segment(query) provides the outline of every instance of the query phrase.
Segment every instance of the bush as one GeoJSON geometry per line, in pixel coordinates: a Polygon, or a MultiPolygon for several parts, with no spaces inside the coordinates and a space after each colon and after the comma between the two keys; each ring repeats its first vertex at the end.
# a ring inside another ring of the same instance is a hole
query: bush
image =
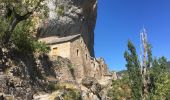
{"type": "Polygon", "coordinates": [[[49,85],[47,87],[48,90],[52,91],[59,90],[65,88],[62,86],[59,85],[61,84],[49,83],[49,85]]]}
{"type": "Polygon", "coordinates": [[[47,53],[49,51],[49,47],[44,44],[45,43],[39,42],[33,37],[33,31],[30,31],[31,29],[34,25],[31,21],[32,20],[27,20],[25,21],[24,21],[18,24],[14,31],[14,33],[12,35],[11,40],[15,46],[17,50],[22,52],[25,53],[41,52],[47,53]]]}
{"type": "Polygon", "coordinates": [[[7,29],[8,25],[9,27],[8,20],[5,19],[1,17],[0,18],[0,39],[2,39],[2,37],[7,29]]]}
{"type": "Polygon", "coordinates": [[[80,92],[74,89],[71,89],[68,91],[67,92],[64,96],[64,100],[81,100],[81,96],[80,92]]]}
{"type": "Polygon", "coordinates": [[[64,12],[64,6],[58,6],[56,10],[56,11],[59,16],[63,16],[64,12]]]}

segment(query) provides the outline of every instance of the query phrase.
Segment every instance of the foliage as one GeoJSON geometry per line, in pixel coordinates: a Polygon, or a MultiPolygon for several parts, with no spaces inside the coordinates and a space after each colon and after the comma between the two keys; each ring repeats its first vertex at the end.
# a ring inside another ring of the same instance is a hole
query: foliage
{"type": "Polygon", "coordinates": [[[147,70],[145,80],[147,80],[147,89],[148,93],[147,91],[145,95],[143,91],[144,89],[143,85],[145,81],[141,79],[144,76],[142,72],[140,71],[142,66],[141,66],[136,53],[136,50],[132,43],[129,40],[128,44],[128,48],[129,52],[127,51],[126,50],[124,55],[126,59],[127,63],[127,67],[129,79],[129,82],[132,93],[133,100],[169,100],[170,98],[168,97],[170,93],[170,74],[168,71],[167,62],[165,57],[162,57],[158,59],[155,58],[153,61],[151,47],[150,45],[147,45],[147,55],[146,64],[147,70]]]}
{"type": "Polygon", "coordinates": [[[56,11],[59,16],[62,16],[64,13],[64,6],[61,6],[61,5],[57,7],[56,11]]]}
{"type": "Polygon", "coordinates": [[[63,90],[63,92],[64,92],[62,96],[64,99],[65,100],[81,100],[81,95],[79,90],[78,92],[78,90],[73,88],[72,85],[69,87],[67,87],[71,84],[63,84],[65,83],[61,84],[50,83],[47,88],[47,89],[52,91],[53,92],[57,90],[63,90]]]}
{"type": "Polygon", "coordinates": [[[124,100],[131,99],[132,98],[131,91],[129,84],[129,80],[127,76],[123,76],[123,78],[117,80],[113,80],[112,83],[112,87],[108,92],[108,97],[111,97],[112,99],[113,100],[124,100]]]}
{"type": "Polygon", "coordinates": [[[7,23],[7,21],[3,18],[0,17],[0,39],[1,39],[7,29],[8,26],[9,28],[9,23],[7,23]]]}
{"type": "Polygon", "coordinates": [[[48,90],[53,91],[65,88],[59,84],[51,83],[49,83],[47,87],[48,90]]]}
{"type": "Polygon", "coordinates": [[[45,52],[45,53],[49,51],[49,48],[43,43],[39,42],[33,37],[32,32],[33,31],[30,31],[32,26],[34,26],[34,25],[31,21],[30,19],[27,20],[22,22],[17,25],[15,29],[13,35],[12,33],[11,41],[13,42],[17,49],[18,50],[25,53],[40,52],[45,52]]]}
{"type": "Polygon", "coordinates": [[[123,76],[121,75],[125,76],[123,75],[128,75],[128,74],[127,70],[121,70],[123,71],[116,72],[117,76],[123,76]]]}
{"type": "Polygon", "coordinates": [[[169,72],[170,72],[170,61],[168,61],[168,64],[167,64],[169,72]]]}
{"type": "Polygon", "coordinates": [[[154,59],[153,66],[150,73],[151,83],[152,86],[151,91],[150,98],[153,100],[157,99],[161,100],[170,99],[170,97],[168,97],[170,93],[170,75],[167,68],[167,62],[165,57],[163,57],[159,58],[158,60],[156,59],[154,59]]]}
{"type": "Polygon", "coordinates": [[[64,95],[64,100],[81,100],[81,95],[79,91],[75,89],[69,89],[64,95]]]}
{"type": "Polygon", "coordinates": [[[41,52],[45,52],[45,53],[49,51],[49,48],[43,43],[37,41],[34,37],[36,31],[35,26],[36,23],[31,20],[34,18],[33,13],[36,12],[41,12],[41,11],[45,12],[46,9],[43,3],[44,0],[18,0],[20,1],[12,0],[2,0],[0,3],[2,10],[4,10],[5,11],[0,13],[5,16],[0,16],[0,40],[3,40],[1,41],[2,43],[4,38],[7,43],[9,40],[15,45],[16,49],[22,52],[26,53],[41,52]],[[40,8],[44,9],[44,10],[40,10],[40,8]]]}
{"type": "Polygon", "coordinates": [[[16,13],[20,15],[24,15],[25,13],[30,12],[33,10],[38,10],[40,9],[33,9],[36,7],[37,8],[37,4],[40,8],[41,7],[43,3],[41,3],[45,0],[1,0],[0,3],[5,6],[7,6],[11,8],[15,9],[16,13]]]}
{"type": "Polygon", "coordinates": [[[13,32],[18,25],[19,24],[23,21],[24,21],[30,18],[33,14],[39,10],[41,10],[38,8],[42,8],[43,4],[43,1],[45,0],[16,0],[18,1],[14,0],[1,0],[0,3],[1,7],[0,14],[3,16],[0,16],[0,26],[1,26],[5,23],[4,27],[1,28],[1,34],[0,32],[1,42],[4,46],[9,43],[9,41],[13,33],[13,32]]]}
{"type": "Polygon", "coordinates": [[[140,66],[140,62],[139,62],[135,47],[134,46],[129,40],[128,43],[128,48],[129,52],[127,51],[126,50],[124,55],[126,59],[127,63],[126,65],[128,72],[130,83],[131,81],[130,85],[132,92],[132,96],[134,100],[141,100],[142,98],[142,84],[143,86],[141,73],[140,69],[141,71],[140,66]]]}

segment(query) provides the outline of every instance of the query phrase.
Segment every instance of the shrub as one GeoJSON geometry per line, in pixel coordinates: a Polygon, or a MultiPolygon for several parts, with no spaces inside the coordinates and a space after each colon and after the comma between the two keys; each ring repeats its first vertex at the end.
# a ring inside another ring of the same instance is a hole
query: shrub
{"type": "Polygon", "coordinates": [[[74,89],[71,89],[68,91],[67,92],[64,96],[64,100],[81,100],[81,96],[80,92],[74,89]]]}
{"type": "Polygon", "coordinates": [[[47,53],[49,51],[49,47],[44,44],[45,43],[39,42],[33,37],[33,31],[30,31],[31,29],[34,25],[31,21],[32,20],[27,20],[25,21],[24,21],[18,24],[14,31],[14,33],[12,35],[11,40],[15,46],[15,48],[19,51],[23,52],[24,53],[42,52],[47,53]]]}
{"type": "Polygon", "coordinates": [[[58,6],[56,10],[56,11],[59,16],[63,16],[64,12],[64,6],[58,6]]]}
{"type": "Polygon", "coordinates": [[[59,90],[65,88],[62,86],[59,85],[61,84],[49,83],[49,85],[47,87],[48,90],[52,91],[59,90]]]}

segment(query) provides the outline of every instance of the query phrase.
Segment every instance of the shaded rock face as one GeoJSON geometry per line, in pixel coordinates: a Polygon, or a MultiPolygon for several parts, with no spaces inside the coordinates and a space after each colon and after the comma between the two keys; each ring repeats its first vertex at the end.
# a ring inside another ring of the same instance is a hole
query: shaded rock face
{"type": "Polygon", "coordinates": [[[102,89],[101,85],[100,85],[96,79],[92,77],[86,77],[82,79],[82,85],[84,85],[89,91],[90,89],[90,93],[88,90],[88,92],[83,90],[82,96],[83,100],[101,100],[101,96],[100,93],[102,89]]]}
{"type": "MultiPolygon", "coordinates": [[[[74,77],[74,71],[72,67],[71,68],[71,64],[70,60],[64,58],[58,57],[57,56],[56,60],[50,60],[48,56],[44,54],[28,55],[16,51],[10,50],[12,51],[7,51],[3,52],[3,55],[7,56],[8,59],[9,67],[1,71],[0,72],[0,98],[2,98],[1,96],[4,96],[5,98],[14,96],[15,100],[33,100],[28,98],[33,98],[33,95],[40,92],[50,92],[49,85],[51,84],[55,84],[59,82],[64,82],[75,83],[74,77]],[[1,93],[4,93],[4,95],[1,95],[1,93]],[[10,60],[11,63],[9,63],[10,60]]],[[[6,99],[9,100],[11,99],[6,99]]],[[[1,70],[1,66],[0,68],[1,70]]]]}
{"type": "Polygon", "coordinates": [[[47,7],[49,11],[48,14],[48,19],[45,19],[47,20],[43,22],[42,27],[44,28],[40,28],[38,32],[38,37],[54,36],[55,35],[64,37],[65,36],[78,34],[82,34],[83,37],[88,48],[90,52],[91,56],[94,56],[94,47],[93,49],[94,41],[94,31],[96,22],[97,10],[97,0],[46,0],[47,7]]]}
{"type": "Polygon", "coordinates": [[[91,77],[86,77],[82,79],[82,83],[85,87],[90,88],[91,88],[93,84],[97,83],[97,80],[95,78],[91,77]]]}

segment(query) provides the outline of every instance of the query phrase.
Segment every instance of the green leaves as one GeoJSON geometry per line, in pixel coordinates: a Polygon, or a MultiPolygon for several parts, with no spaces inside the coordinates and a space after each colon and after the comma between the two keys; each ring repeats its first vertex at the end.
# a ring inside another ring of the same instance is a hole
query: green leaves
{"type": "Polygon", "coordinates": [[[126,66],[128,71],[129,79],[129,81],[131,88],[133,100],[154,100],[166,100],[170,99],[170,97],[168,97],[170,94],[170,75],[168,71],[167,65],[167,61],[165,57],[162,57],[158,59],[155,58],[154,61],[152,57],[151,45],[149,44],[147,44],[147,50],[146,67],[145,65],[147,71],[144,75],[140,70],[142,66],[140,64],[136,50],[132,43],[129,40],[128,42],[128,51],[125,51],[124,56],[127,62],[126,66]],[[147,82],[147,86],[148,92],[143,93],[143,87],[144,82],[147,82]],[[142,80],[142,76],[146,76],[147,79],[142,80]]]}
{"type": "MultiPolygon", "coordinates": [[[[0,6],[4,11],[4,16],[0,16],[0,36],[1,40],[5,40],[5,41],[9,42],[9,39],[14,44],[16,49],[24,53],[43,52],[48,52],[49,50],[49,48],[43,43],[37,41],[35,37],[36,31],[35,26],[35,22],[32,21],[33,17],[32,18],[33,13],[37,10],[41,10],[37,8],[43,7],[44,3],[42,2],[45,0],[1,0],[0,2],[0,6]]],[[[2,41],[2,43],[6,43],[4,42],[2,41]]],[[[37,11],[40,12],[42,11],[37,11]]]]}
{"type": "Polygon", "coordinates": [[[17,25],[15,29],[13,34],[12,35],[11,40],[15,45],[17,50],[18,50],[24,53],[40,52],[48,53],[47,52],[49,51],[49,47],[44,44],[45,43],[39,42],[33,37],[33,32],[29,30],[31,30],[31,29],[34,25],[30,19],[27,20],[22,22],[17,25]]]}
{"type": "Polygon", "coordinates": [[[140,61],[139,63],[138,57],[136,53],[136,50],[134,46],[131,41],[128,41],[128,51],[125,51],[124,56],[127,62],[126,66],[128,70],[128,72],[130,83],[131,88],[132,92],[133,99],[136,100],[141,100],[142,98],[142,78],[140,70],[141,65],[140,67],[140,61]]]}
{"type": "Polygon", "coordinates": [[[64,13],[64,6],[61,5],[57,7],[56,10],[57,14],[60,16],[62,16],[64,13]]]}
{"type": "Polygon", "coordinates": [[[131,94],[131,90],[129,84],[130,81],[129,80],[127,76],[128,75],[124,75],[122,79],[114,80],[112,82],[112,87],[108,92],[108,97],[111,97],[112,99],[113,100],[118,100],[131,99],[132,98],[131,94]]]}
{"type": "Polygon", "coordinates": [[[41,42],[35,41],[33,41],[33,47],[35,52],[44,53],[48,53],[50,49],[46,44],[41,42]]]}
{"type": "Polygon", "coordinates": [[[27,14],[25,13],[31,12],[36,8],[38,7],[36,6],[39,6],[43,4],[42,2],[45,0],[4,0],[0,1],[0,3],[3,3],[5,7],[7,5],[12,9],[14,9],[17,14],[22,15],[27,14]]]}
{"type": "MultiPolygon", "coordinates": [[[[0,0],[1,9],[2,7],[3,16],[0,16],[0,18],[7,20],[9,20],[8,22],[6,21],[7,22],[9,26],[5,27],[8,29],[4,31],[6,32],[2,32],[6,34],[3,34],[2,44],[5,45],[9,43],[9,39],[10,39],[13,33],[13,32],[18,24],[23,21],[28,19],[33,16],[36,11],[36,15],[37,13],[42,11],[38,11],[36,10],[40,10],[39,8],[46,3],[43,3],[44,0],[2,0],[1,2],[0,0]]],[[[40,14],[42,13],[38,13],[40,14]]]]}
{"type": "Polygon", "coordinates": [[[170,92],[170,75],[167,68],[167,62],[165,57],[162,57],[158,59],[154,59],[153,63],[153,67],[152,67],[150,72],[151,84],[152,88],[151,86],[152,89],[150,94],[151,98],[152,99],[159,99],[161,100],[170,99],[170,98],[167,98],[170,92]]]}

